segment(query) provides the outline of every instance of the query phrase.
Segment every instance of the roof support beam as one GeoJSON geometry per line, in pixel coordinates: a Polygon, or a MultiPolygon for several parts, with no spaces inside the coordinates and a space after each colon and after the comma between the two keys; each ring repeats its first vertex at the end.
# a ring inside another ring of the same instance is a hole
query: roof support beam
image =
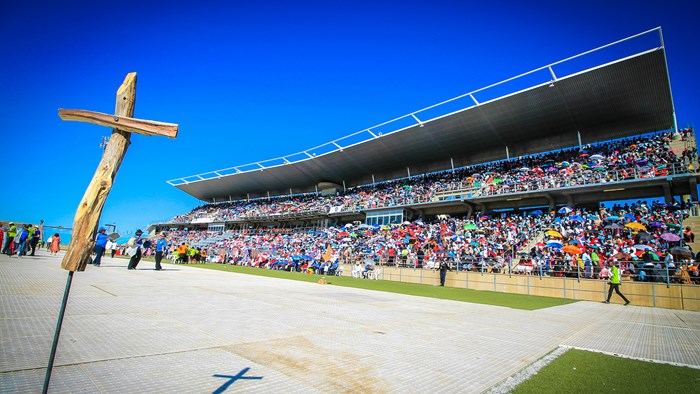
{"type": "Polygon", "coordinates": [[[419,127],[423,127],[424,125],[422,121],[418,118],[417,117],[416,115],[412,113],[411,116],[418,122],[419,126],[419,127]]]}

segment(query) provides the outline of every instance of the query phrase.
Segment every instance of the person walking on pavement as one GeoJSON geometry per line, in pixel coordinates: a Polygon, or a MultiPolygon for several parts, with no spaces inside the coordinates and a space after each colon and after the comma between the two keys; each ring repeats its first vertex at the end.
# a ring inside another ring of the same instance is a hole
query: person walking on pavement
{"type": "Polygon", "coordinates": [[[4,246],[2,252],[10,256],[13,254],[14,243],[14,239],[17,234],[17,229],[14,223],[10,221],[4,246]]]}
{"type": "Polygon", "coordinates": [[[446,272],[451,270],[446,260],[442,260],[442,261],[439,267],[440,275],[440,286],[444,287],[445,282],[446,278],[446,272]]]}
{"type": "Polygon", "coordinates": [[[624,306],[630,304],[630,302],[621,292],[619,288],[621,285],[620,277],[619,262],[615,261],[611,268],[611,277],[609,283],[609,289],[606,301],[603,302],[609,305],[613,291],[615,291],[625,302],[624,306]]]}
{"type": "Polygon", "coordinates": [[[60,245],[61,239],[59,234],[55,233],[51,238],[50,246],[50,250],[53,255],[56,255],[60,250],[60,245]]]}
{"type": "Polygon", "coordinates": [[[39,228],[39,226],[34,226],[34,232],[31,237],[29,245],[31,249],[31,253],[30,256],[35,256],[35,253],[37,245],[38,245],[41,238],[41,232],[39,228]]]}
{"type": "Polygon", "coordinates": [[[29,237],[29,231],[28,226],[26,223],[19,231],[15,239],[15,252],[18,258],[20,258],[27,253],[25,253],[25,248],[27,244],[27,240],[29,237]]]}
{"type": "Polygon", "coordinates": [[[108,250],[111,254],[111,258],[115,258],[114,257],[116,250],[116,244],[112,239],[108,238],[106,245],[106,249],[105,254],[106,254],[108,250]]]}
{"type": "Polygon", "coordinates": [[[129,270],[135,270],[137,266],[140,261],[142,253],[141,250],[143,244],[143,240],[140,236],[144,233],[139,229],[135,232],[135,236],[133,242],[133,248],[135,248],[135,252],[132,255],[129,262],[128,267],[129,270]]]}
{"type": "Polygon", "coordinates": [[[108,239],[108,237],[106,234],[106,228],[100,227],[97,234],[95,244],[93,251],[97,254],[93,262],[93,266],[99,267],[101,263],[101,259],[105,252],[106,247],[108,239]]]}
{"type": "Polygon", "coordinates": [[[163,255],[166,250],[167,246],[166,233],[162,231],[158,240],[156,244],[155,263],[155,270],[162,270],[161,262],[163,255]]]}

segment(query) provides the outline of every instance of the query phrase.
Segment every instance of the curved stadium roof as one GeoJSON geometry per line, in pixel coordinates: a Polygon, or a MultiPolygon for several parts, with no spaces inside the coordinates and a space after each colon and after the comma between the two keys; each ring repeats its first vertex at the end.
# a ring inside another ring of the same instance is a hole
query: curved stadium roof
{"type": "Polygon", "coordinates": [[[585,54],[658,30],[657,28],[489,86],[306,151],[284,157],[168,181],[172,185],[201,200],[211,202],[317,191],[317,185],[323,182],[344,184],[349,187],[498,160],[655,131],[674,128],[674,112],[665,54],[663,45],[594,67],[564,76],[556,76],[554,67],[585,54]],[[537,73],[546,74],[545,82],[481,103],[476,96],[495,86],[537,73]],[[446,114],[433,115],[437,109],[458,104],[463,107],[446,114]]]}

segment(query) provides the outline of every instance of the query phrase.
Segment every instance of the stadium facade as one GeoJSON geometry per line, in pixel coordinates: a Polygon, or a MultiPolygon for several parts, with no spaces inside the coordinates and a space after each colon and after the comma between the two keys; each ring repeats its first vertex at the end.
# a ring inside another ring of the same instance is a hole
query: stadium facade
{"type": "MultiPolygon", "coordinates": [[[[661,27],[650,30],[545,66],[301,152],[277,158],[167,181],[172,185],[200,200],[209,203],[300,195],[305,193],[324,194],[340,193],[357,186],[367,185],[563,149],[578,148],[615,139],[678,129],[661,27]],[[512,90],[493,99],[494,91],[501,92],[512,90]],[[609,51],[620,49],[615,55],[611,60],[609,51]],[[591,65],[591,60],[605,60],[591,65]],[[534,79],[540,82],[526,86],[534,79]]],[[[451,190],[437,195],[429,201],[417,201],[403,206],[301,213],[235,220],[231,224],[284,225],[294,223],[325,225],[367,220],[371,217],[399,213],[398,220],[446,214],[469,216],[477,212],[534,207],[553,209],[560,205],[596,207],[601,201],[663,197],[668,203],[677,195],[691,195],[696,202],[698,173],[671,167],[662,177],[622,177],[611,182],[586,184],[554,189],[517,191],[492,195],[465,190],[451,190]]],[[[188,225],[202,228],[228,225],[214,218],[201,218],[188,225]]],[[[173,223],[162,223],[159,228],[171,227],[173,223]]]]}

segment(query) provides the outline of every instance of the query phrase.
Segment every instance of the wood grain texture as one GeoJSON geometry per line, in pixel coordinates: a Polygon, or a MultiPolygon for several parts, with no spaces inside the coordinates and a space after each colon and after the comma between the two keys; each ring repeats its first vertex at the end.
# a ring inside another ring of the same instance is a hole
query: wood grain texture
{"type": "Polygon", "coordinates": [[[102,113],[84,110],[68,109],[59,109],[59,116],[62,120],[71,121],[77,121],[97,124],[102,126],[111,127],[124,131],[150,136],[165,136],[171,138],[176,138],[178,131],[178,124],[166,123],[148,120],[137,119],[130,117],[123,117],[102,113]]]}
{"type": "MultiPolygon", "coordinates": [[[[93,250],[97,227],[105,202],[113,184],[115,177],[130,144],[130,133],[115,128],[109,140],[97,169],[78,207],[74,220],[72,237],[66,253],[61,264],[62,268],[71,271],[84,271],[93,250]]],[[[128,74],[117,92],[115,115],[121,117],[133,117],[135,104],[137,75],[133,72],[128,74]]]]}

